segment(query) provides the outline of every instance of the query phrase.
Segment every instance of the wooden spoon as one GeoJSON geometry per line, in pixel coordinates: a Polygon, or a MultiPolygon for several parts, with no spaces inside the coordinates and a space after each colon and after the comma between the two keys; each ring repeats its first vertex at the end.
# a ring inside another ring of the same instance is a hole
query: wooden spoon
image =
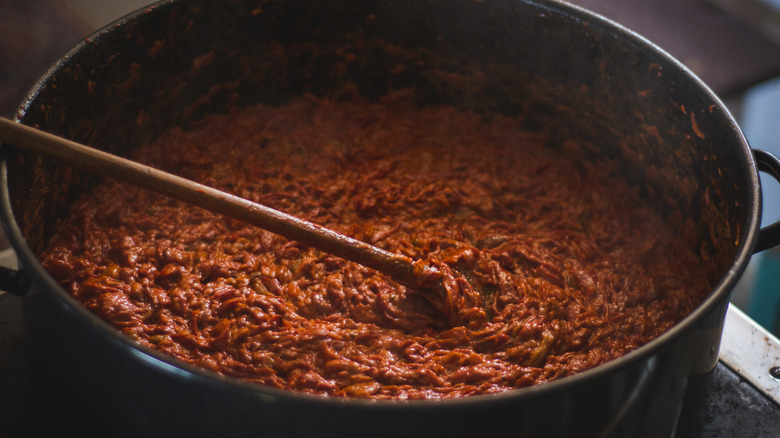
{"type": "Polygon", "coordinates": [[[398,283],[411,288],[442,288],[440,281],[431,282],[439,277],[432,266],[425,262],[415,261],[408,257],[392,253],[318,225],[251,201],[124,158],[113,155],[4,118],[0,118],[0,141],[12,146],[42,154],[71,164],[84,170],[107,177],[117,179],[147,189],[262,228],[290,239],[373,269],[387,275],[398,283]]]}

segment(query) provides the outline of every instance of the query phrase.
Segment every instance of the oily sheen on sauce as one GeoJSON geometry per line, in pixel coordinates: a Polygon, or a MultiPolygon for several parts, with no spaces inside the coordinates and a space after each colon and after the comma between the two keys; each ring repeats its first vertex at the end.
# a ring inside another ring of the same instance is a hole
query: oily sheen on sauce
{"type": "Polygon", "coordinates": [[[522,118],[470,113],[445,106],[417,107],[401,98],[378,102],[337,102],[307,96],[281,107],[260,105],[210,117],[173,130],[138,150],[133,159],[303,218],[388,250],[417,259],[434,260],[453,272],[443,306],[454,310],[454,323],[441,324],[442,313],[416,293],[367,268],[312,249],[260,229],[117,182],[105,181],[76,203],[40,259],[46,269],[82,304],[135,341],[201,367],[252,382],[314,394],[385,399],[450,398],[511,390],[575,374],[626,354],[661,334],[693,310],[710,289],[699,261],[619,174],[620,164],[607,160],[591,163],[576,140],[555,141],[548,133],[522,130],[522,118]]]}

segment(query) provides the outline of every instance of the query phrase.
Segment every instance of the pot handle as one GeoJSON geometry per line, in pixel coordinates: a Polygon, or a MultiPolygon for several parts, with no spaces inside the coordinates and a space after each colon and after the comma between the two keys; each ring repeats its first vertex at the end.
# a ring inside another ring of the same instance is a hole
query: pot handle
{"type": "MultiPolygon", "coordinates": [[[[770,153],[763,150],[753,149],[752,151],[756,161],[757,165],[759,171],[767,173],[780,183],[780,159],[770,153]]],[[[760,252],[780,244],[780,221],[779,221],[760,229],[756,245],[754,249],[754,253],[760,252]]]]}
{"type": "MultiPolygon", "coordinates": [[[[23,275],[21,269],[12,268],[7,266],[4,263],[0,265],[0,290],[18,296],[23,296],[29,288],[29,281],[27,280],[27,276],[23,275]]],[[[5,252],[0,252],[0,259],[5,260],[5,252]]],[[[7,252],[13,254],[13,250],[8,249],[7,252]]],[[[10,259],[7,263],[11,263],[10,259]]],[[[15,266],[18,263],[14,262],[15,266]]]]}

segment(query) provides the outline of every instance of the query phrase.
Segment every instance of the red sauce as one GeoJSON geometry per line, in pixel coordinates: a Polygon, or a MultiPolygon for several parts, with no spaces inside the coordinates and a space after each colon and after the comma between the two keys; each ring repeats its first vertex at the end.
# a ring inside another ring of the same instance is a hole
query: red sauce
{"type": "Polygon", "coordinates": [[[710,289],[699,262],[632,187],[618,176],[619,162],[590,163],[575,140],[556,145],[547,134],[524,131],[518,118],[472,114],[447,107],[417,108],[399,101],[380,104],[320,101],[311,97],[280,108],[259,106],[216,116],[171,131],[137,151],[137,160],[318,223],[385,249],[421,260],[435,260],[451,272],[460,324],[442,324],[418,294],[369,269],[317,251],[262,230],[122,184],[107,181],[76,203],[42,258],[43,265],[82,304],[135,341],[204,368],[260,384],[317,394],[385,399],[445,398],[506,391],[575,374],[619,357],[656,338],[694,309],[710,289]]]}

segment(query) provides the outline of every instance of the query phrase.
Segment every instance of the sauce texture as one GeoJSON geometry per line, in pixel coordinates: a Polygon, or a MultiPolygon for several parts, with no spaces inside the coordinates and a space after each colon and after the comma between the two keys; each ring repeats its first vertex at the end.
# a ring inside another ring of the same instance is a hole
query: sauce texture
{"type": "Polygon", "coordinates": [[[300,217],[396,253],[423,260],[432,260],[451,272],[449,305],[457,316],[445,322],[440,310],[416,293],[371,270],[242,223],[123,184],[106,180],[76,203],[40,260],[51,275],[88,309],[137,342],[203,368],[256,383],[314,394],[382,399],[449,398],[506,391],[568,376],[616,359],[657,337],[691,312],[711,290],[699,261],[641,198],[640,192],[620,178],[620,163],[606,159],[594,164],[575,140],[555,142],[550,134],[523,131],[521,118],[463,112],[447,106],[418,108],[401,100],[378,103],[333,101],[304,98],[281,107],[257,106],[207,118],[183,128],[175,128],[137,151],[133,159],[300,217]]]}

